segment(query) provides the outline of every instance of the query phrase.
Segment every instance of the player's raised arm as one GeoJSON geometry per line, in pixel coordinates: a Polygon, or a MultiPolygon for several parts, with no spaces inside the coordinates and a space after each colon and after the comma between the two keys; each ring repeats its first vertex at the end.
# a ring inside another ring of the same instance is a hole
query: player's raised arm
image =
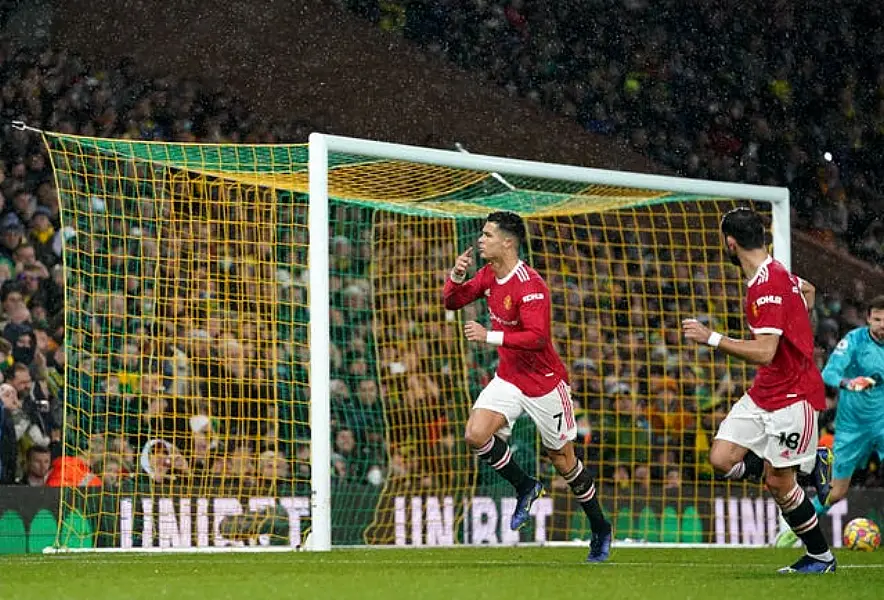
{"type": "Polygon", "coordinates": [[[475,277],[466,281],[467,271],[473,263],[473,249],[471,245],[462,254],[457,257],[455,264],[446,280],[443,290],[443,297],[444,305],[447,310],[458,310],[481,297],[486,287],[481,277],[475,277]]]}
{"type": "Polygon", "coordinates": [[[850,377],[847,372],[854,360],[854,350],[857,344],[851,332],[840,341],[830,356],[822,373],[824,382],[829,386],[855,392],[863,392],[875,387],[879,382],[876,378],[868,374],[862,374],[850,377]]]}
{"type": "Polygon", "coordinates": [[[684,319],[682,325],[683,333],[686,339],[718,348],[728,354],[754,364],[763,365],[769,365],[776,354],[779,342],[780,334],[772,332],[764,333],[756,333],[754,339],[734,339],[711,330],[695,319],[684,319]]]}
{"type": "Polygon", "coordinates": [[[829,387],[836,388],[842,387],[846,371],[853,359],[853,346],[850,340],[850,333],[839,342],[831,354],[822,372],[822,376],[824,381],[829,387]]]}

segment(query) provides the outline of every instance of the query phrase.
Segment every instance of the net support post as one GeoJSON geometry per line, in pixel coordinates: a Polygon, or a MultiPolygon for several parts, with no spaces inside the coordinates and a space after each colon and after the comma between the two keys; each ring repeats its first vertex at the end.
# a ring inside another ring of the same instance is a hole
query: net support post
{"type": "Polygon", "coordinates": [[[330,348],[329,325],[330,318],[329,265],[328,147],[324,135],[313,133],[309,136],[308,170],[309,182],[308,227],[309,235],[308,259],[309,281],[308,299],[309,307],[309,366],[311,463],[311,532],[305,549],[309,551],[327,551],[331,550],[330,439],[330,348]]]}

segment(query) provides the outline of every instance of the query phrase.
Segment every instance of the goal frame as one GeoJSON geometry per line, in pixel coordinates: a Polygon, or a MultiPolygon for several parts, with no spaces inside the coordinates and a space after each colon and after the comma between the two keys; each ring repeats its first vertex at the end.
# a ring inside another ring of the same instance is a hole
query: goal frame
{"type": "Polygon", "coordinates": [[[310,133],[308,147],[309,203],[308,207],[309,331],[310,424],[311,434],[311,533],[304,548],[309,551],[330,551],[331,544],[330,339],[328,160],[331,151],[391,160],[397,160],[495,173],[592,184],[768,202],[772,208],[772,234],[774,257],[791,269],[791,248],[789,192],[787,188],[705,180],[566,165],[444,150],[317,133],[310,133]]]}

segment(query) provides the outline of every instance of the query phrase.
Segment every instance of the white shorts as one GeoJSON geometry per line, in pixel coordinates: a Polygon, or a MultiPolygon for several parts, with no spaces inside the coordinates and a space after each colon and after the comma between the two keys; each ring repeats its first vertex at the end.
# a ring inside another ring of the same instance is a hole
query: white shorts
{"type": "Polygon", "coordinates": [[[807,401],[802,401],[774,411],[768,411],[758,407],[748,395],[744,395],[731,409],[726,418],[720,425],[716,438],[732,442],[753,452],[777,468],[792,466],[801,466],[803,471],[808,471],[807,466],[812,465],[815,459],[818,439],[817,412],[807,401]]]}
{"type": "Polygon", "coordinates": [[[530,397],[525,395],[514,385],[496,376],[483,390],[473,405],[473,409],[484,409],[499,413],[506,417],[508,423],[497,432],[507,438],[511,433],[512,425],[525,411],[538,428],[544,447],[554,450],[562,448],[567,442],[576,439],[576,424],[569,386],[562,381],[549,393],[540,397],[530,397]]]}

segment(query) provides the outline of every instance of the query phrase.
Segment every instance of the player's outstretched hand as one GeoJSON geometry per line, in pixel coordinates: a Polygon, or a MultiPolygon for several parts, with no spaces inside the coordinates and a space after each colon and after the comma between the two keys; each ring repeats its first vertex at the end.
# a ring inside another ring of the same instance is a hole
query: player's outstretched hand
{"type": "Polygon", "coordinates": [[[473,260],[472,256],[474,247],[470,246],[457,258],[451,274],[456,278],[461,280],[465,278],[468,270],[473,265],[473,260]]]}
{"type": "Polygon", "coordinates": [[[477,342],[485,342],[487,339],[487,329],[480,324],[474,321],[467,321],[464,327],[465,336],[467,340],[477,342]]]}
{"type": "Polygon", "coordinates": [[[709,339],[711,334],[711,330],[695,319],[689,318],[682,321],[683,334],[685,339],[699,343],[705,344],[709,339]]]}
{"type": "Polygon", "coordinates": [[[875,386],[877,382],[875,378],[867,376],[858,376],[847,381],[845,388],[850,391],[859,392],[865,391],[875,386]]]}

